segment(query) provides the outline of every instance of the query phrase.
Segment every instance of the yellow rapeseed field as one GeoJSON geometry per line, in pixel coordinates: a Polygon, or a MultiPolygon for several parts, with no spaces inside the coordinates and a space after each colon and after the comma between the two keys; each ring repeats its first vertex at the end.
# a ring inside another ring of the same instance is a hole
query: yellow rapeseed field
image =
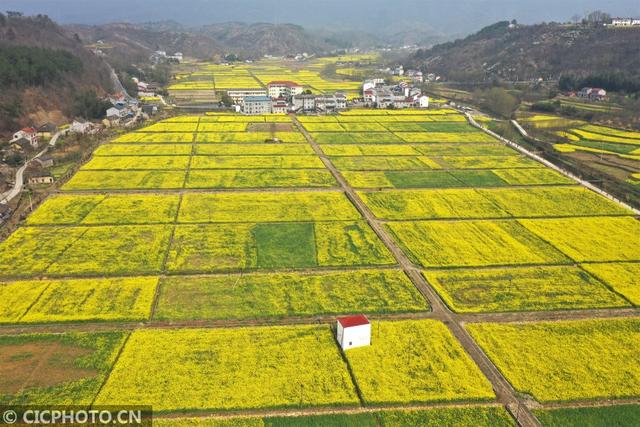
{"type": "Polygon", "coordinates": [[[139,330],[132,333],[117,363],[96,400],[96,405],[109,405],[120,403],[153,405],[155,411],[202,410],[231,410],[293,407],[357,405],[358,399],[345,364],[334,342],[331,330],[326,326],[296,326],[292,327],[275,327],[224,329],[139,330]]]}
{"type": "Polygon", "coordinates": [[[581,264],[582,268],[601,280],[612,288],[617,292],[621,294],[636,306],[640,306],[640,263],[636,262],[632,263],[612,263],[590,264],[581,264]]]}
{"type": "Polygon", "coordinates": [[[441,401],[491,400],[495,397],[490,384],[443,323],[432,320],[385,322],[381,321],[372,323],[372,346],[346,350],[346,356],[362,394],[364,401],[368,404],[399,404],[441,401]]]}
{"type": "Polygon", "coordinates": [[[590,320],[532,323],[484,324],[468,324],[467,328],[475,339],[508,380],[518,391],[532,395],[537,400],[543,402],[580,400],[637,398],[640,393],[640,365],[638,361],[638,349],[640,345],[640,318],[622,319],[590,320]]]}

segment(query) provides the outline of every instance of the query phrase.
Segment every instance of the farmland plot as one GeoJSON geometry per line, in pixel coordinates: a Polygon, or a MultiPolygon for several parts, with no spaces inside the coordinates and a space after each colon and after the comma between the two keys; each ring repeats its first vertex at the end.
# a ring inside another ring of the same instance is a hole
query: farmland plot
{"type": "Polygon", "coordinates": [[[359,194],[375,215],[379,218],[391,220],[426,219],[482,218],[503,218],[511,216],[507,212],[483,196],[478,190],[470,189],[448,189],[446,190],[422,190],[400,191],[368,192],[360,192],[359,194]]]}
{"type": "Polygon", "coordinates": [[[147,143],[145,144],[154,143],[154,144],[161,143],[174,144],[178,143],[185,144],[194,142],[195,133],[147,133],[135,132],[133,133],[129,133],[121,136],[112,141],[112,143],[123,143],[127,144],[136,143],[147,143]]]}
{"type": "Polygon", "coordinates": [[[591,264],[583,264],[581,267],[611,287],[615,291],[622,295],[636,306],[640,306],[640,263],[613,263],[591,264]]]}
{"type": "Polygon", "coordinates": [[[192,146],[189,144],[144,144],[104,144],[97,148],[93,153],[93,157],[110,156],[187,156],[191,154],[192,150],[192,146]]]}
{"type": "Polygon", "coordinates": [[[101,156],[95,157],[82,167],[82,171],[99,170],[183,170],[187,168],[189,164],[189,156],[118,156],[112,157],[101,156]]]}
{"type": "Polygon", "coordinates": [[[74,175],[61,189],[70,191],[79,190],[77,191],[93,190],[139,190],[146,189],[181,189],[184,184],[186,171],[164,171],[160,170],[144,171],[85,171],[81,170],[74,175]]]}
{"type": "Polygon", "coordinates": [[[192,189],[241,188],[303,188],[325,188],[338,186],[330,171],[318,169],[260,169],[252,170],[191,170],[184,187],[192,189]]]}
{"type": "Polygon", "coordinates": [[[396,156],[365,156],[351,157],[344,156],[331,159],[333,164],[340,170],[351,171],[389,170],[427,170],[440,168],[439,164],[435,162],[431,159],[426,157],[396,156]]]}
{"type": "Polygon", "coordinates": [[[426,267],[462,267],[545,264],[568,264],[570,261],[556,249],[530,232],[515,221],[423,221],[419,222],[408,222],[388,223],[387,227],[406,250],[417,262],[426,267]]]}
{"type": "Polygon", "coordinates": [[[420,312],[428,309],[427,304],[407,277],[399,270],[355,270],[348,271],[306,274],[284,273],[233,275],[178,278],[170,277],[162,281],[158,305],[154,318],[162,320],[213,319],[241,319],[350,313],[355,311],[368,314],[385,313],[420,312]]]}
{"type": "Polygon", "coordinates": [[[313,155],[314,151],[310,145],[296,144],[271,144],[264,143],[260,144],[204,144],[196,145],[194,154],[203,156],[210,155],[221,156],[244,155],[250,155],[254,156],[261,155],[270,155],[274,156],[283,155],[313,155]]]}
{"type": "Polygon", "coordinates": [[[20,318],[20,322],[31,323],[60,322],[74,321],[145,320],[149,319],[158,278],[144,278],[83,279],[37,282],[18,282],[26,288],[39,288],[44,284],[46,288],[25,314],[20,318]]]}
{"type": "Polygon", "coordinates": [[[640,320],[636,318],[624,319],[589,320],[546,323],[494,324],[468,324],[467,329],[513,386],[520,392],[531,394],[537,400],[543,402],[619,398],[637,398],[640,393],[640,366],[637,362],[637,350],[640,343],[640,320]]]}
{"type": "Polygon", "coordinates": [[[553,267],[482,269],[444,270],[431,270],[424,272],[425,276],[447,303],[454,311],[468,313],[549,310],[624,307],[629,307],[629,303],[579,268],[571,266],[553,267]]]}
{"type": "Polygon", "coordinates": [[[27,334],[23,335],[0,335],[0,369],[2,376],[0,383],[0,404],[11,405],[64,405],[89,405],[97,394],[125,339],[125,332],[108,332],[104,333],[27,334]]]}
{"type": "Polygon", "coordinates": [[[331,330],[325,326],[296,326],[229,329],[140,330],[133,332],[108,380],[96,401],[96,405],[108,405],[125,400],[131,404],[146,404],[153,401],[155,411],[200,410],[229,410],[321,406],[354,406],[359,402],[345,365],[334,342],[331,330]]]}
{"type": "Polygon", "coordinates": [[[186,194],[183,198],[178,221],[182,223],[233,222],[272,222],[353,220],[361,218],[359,214],[343,193],[333,192],[321,192],[317,193],[301,192],[285,193],[260,193],[186,194]]]}
{"type": "Polygon", "coordinates": [[[414,321],[374,322],[372,326],[372,346],[351,349],[345,353],[364,400],[367,404],[387,404],[450,401],[491,400],[495,397],[489,382],[466,354],[461,346],[442,323],[431,320],[414,321]]]}
{"type": "Polygon", "coordinates": [[[320,159],[316,156],[296,156],[292,155],[284,156],[269,156],[263,155],[261,156],[195,156],[192,158],[191,169],[280,169],[324,169],[324,165],[320,159]]]}
{"type": "Polygon", "coordinates": [[[640,236],[640,222],[632,217],[588,217],[582,218],[519,220],[529,230],[554,246],[577,262],[624,261],[640,261],[640,245],[638,245],[638,236],[640,236]]]}

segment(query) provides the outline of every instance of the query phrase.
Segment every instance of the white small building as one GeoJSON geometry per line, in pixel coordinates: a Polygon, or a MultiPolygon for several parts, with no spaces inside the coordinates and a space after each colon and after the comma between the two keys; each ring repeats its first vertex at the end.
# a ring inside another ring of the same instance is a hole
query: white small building
{"type": "Polygon", "coordinates": [[[428,108],[429,106],[429,102],[430,100],[428,96],[424,95],[417,97],[417,106],[420,108],[428,108]]]}
{"type": "Polygon", "coordinates": [[[38,146],[38,132],[36,128],[30,127],[26,127],[17,132],[13,134],[12,140],[10,142],[12,143],[24,138],[29,141],[30,145],[35,148],[38,146]]]}
{"type": "Polygon", "coordinates": [[[371,324],[365,315],[353,315],[351,316],[341,317],[337,319],[337,341],[343,350],[371,345],[371,324]]]}
{"type": "Polygon", "coordinates": [[[92,123],[89,122],[81,118],[74,120],[69,128],[70,132],[80,134],[85,134],[91,131],[92,127],[93,127],[92,123]]]}

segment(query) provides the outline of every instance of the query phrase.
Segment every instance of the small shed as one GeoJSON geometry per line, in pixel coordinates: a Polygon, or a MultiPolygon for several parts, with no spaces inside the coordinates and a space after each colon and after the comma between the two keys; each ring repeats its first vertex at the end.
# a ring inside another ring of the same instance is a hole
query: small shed
{"type": "Polygon", "coordinates": [[[367,346],[371,345],[371,324],[365,315],[359,314],[361,315],[356,315],[341,317],[337,319],[337,341],[343,350],[347,350],[353,348],[367,346]]]}

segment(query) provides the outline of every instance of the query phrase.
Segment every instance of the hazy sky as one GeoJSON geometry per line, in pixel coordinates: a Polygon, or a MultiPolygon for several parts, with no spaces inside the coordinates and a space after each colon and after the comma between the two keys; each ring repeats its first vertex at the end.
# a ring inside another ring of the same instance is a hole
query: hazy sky
{"type": "Polygon", "coordinates": [[[596,9],[601,9],[615,15],[640,16],[640,0],[457,0],[453,1],[439,0],[0,0],[0,10],[16,10],[31,14],[43,13],[62,23],[83,23],[92,24],[121,21],[132,22],[145,22],[171,19],[187,25],[197,25],[225,21],[295,23],[309,27],[394,32],[421,27],[449,34],[471,32],[495,21],[514,18],[524,23],[530,23],[555,20],[561,21],[568,20],[573,14],[581,14],[596,9]]]}

